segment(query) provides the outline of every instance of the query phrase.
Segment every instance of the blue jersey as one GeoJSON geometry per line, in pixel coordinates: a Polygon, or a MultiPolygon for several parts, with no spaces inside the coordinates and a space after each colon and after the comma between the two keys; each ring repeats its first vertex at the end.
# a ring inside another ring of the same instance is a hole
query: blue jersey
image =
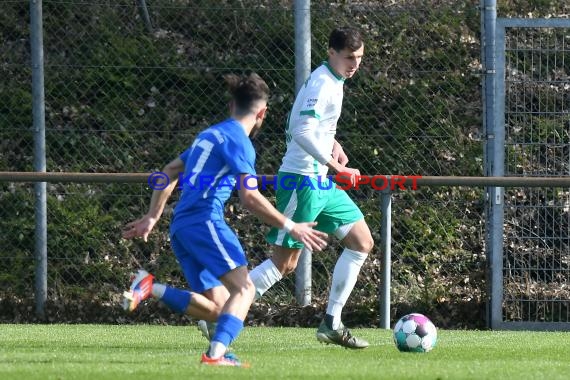
{"type": "Polygon", "coordinates": [[[209,220],[223,220],[225,203],[230,196],[236,183],[236,176],[243,174],[255,175],[255,151],[250,139],[246,134],[241,124],[235,120],[230,118],[201,132],[190,147],[180,155],[180,159],[185,162],[185,172],[179,176],[179,186],[182,186],[182,194],[178,203],[175,208],[170,228],[172,233],[186,225],[209,220]]]}

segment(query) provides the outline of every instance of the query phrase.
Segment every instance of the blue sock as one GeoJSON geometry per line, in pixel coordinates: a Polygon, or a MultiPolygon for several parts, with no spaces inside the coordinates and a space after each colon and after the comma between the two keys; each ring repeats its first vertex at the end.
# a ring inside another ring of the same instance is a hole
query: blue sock
{"type": "Polygon", "coordinates": [[[184,314],[187,309],[191,299],[191,293],[187,291],[178,289],[171,287],[167,286],[163,295],[160,299],[163,302],[174,311],[178,313],[184,314]]]}
{"type": "Polygon", "coordinates": [[[228,347],[237,337],[240,333],[243,328],[243,321],[236,317],[230,314],[223,314],[218,318],[216,331],[211,341],[216,341],[221,343],[228,347]]]}

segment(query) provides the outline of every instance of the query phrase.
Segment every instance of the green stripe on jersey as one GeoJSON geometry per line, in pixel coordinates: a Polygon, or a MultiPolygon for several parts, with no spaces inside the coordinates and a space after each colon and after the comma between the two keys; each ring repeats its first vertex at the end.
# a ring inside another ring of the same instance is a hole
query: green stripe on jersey
{"type": "Polygon", "coordinates": [[[300,115],[306,115],[314,117],[319,120],[320,120],[320,115],[314,110],[305,110],[300,112],[300,115]]]}

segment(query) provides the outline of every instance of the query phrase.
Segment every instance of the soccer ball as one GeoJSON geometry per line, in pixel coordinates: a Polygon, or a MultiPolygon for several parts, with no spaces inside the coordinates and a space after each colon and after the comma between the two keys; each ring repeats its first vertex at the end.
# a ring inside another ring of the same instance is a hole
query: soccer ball
{"type": "Polygon", "coordinates": [[[399,350],[405,352],[427,352],[431,350],[435,347],[437,340],[437,331],[435,325],[424,315],[417,313],[411,313],[400,318],[396,324],[393,331],[394,343],[399,350]]]}

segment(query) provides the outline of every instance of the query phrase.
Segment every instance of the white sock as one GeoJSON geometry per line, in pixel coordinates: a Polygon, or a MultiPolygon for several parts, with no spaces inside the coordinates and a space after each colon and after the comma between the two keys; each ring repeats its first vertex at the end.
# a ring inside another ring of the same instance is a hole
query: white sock
{"type": "Polygon", "coordinates": [[[282,277],[281,273],[274,264],[271,259],[267,259],[250,271],[249,275],[256,288],[256,292],[255,299],[259,299],[272,285],[279,281],[282,277]]]}
{"type": "Polygon", "coordinates": [[[215,359],[220,357],[224,355],[227,351],[227,347],[222,343],[217,341],[212,341],[209,348],[208,352],[208,356],[215,359]]]}
{"type": "Polygon", "coordinates": [[[356,283],[360,269],[366,259],[367,254],[345,248],[342,253],[337,262],[334,269],[331,288],[327,310],[327,314],[332,315],[333,319],[332,328],[337,329],[340,327],[342,310],[356,283]]]}
{"type": "Polygon", "coordinates": [[[152,287],[151,293],[154,298],[161,299],[165,292],[166,288],[167,287],[163,284],[158,283],[154,283],[152,287]]]}

